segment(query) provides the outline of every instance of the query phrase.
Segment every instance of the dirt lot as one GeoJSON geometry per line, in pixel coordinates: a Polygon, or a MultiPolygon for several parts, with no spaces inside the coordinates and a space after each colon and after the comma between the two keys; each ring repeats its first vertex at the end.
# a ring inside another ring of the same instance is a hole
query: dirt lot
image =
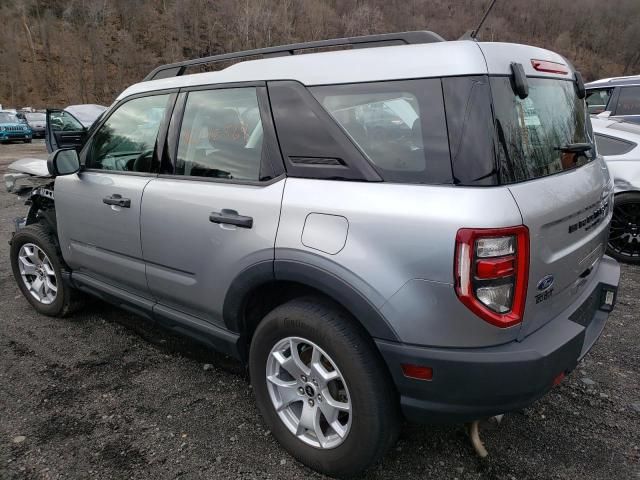
{"type": "MultiPolygon", "coordinates": [[[[70,319],[58,320],[36,315],[15,286],[7,257],[11,220],[27,211],[20,200],[2,190],[0,199],[0,478],[101,478],[171,479],[176,478],[266,478],[283,479],[322,478],[288,457],[265,428],[254,405],[252,392],[240,365],[148,325],[133,315],[96,301],[70,319]]],[[[501,425],[485,421],[481,433],[491,456],[485,461],[475,457],[461,426],[405,426],[399,444],[364,478],[501,479],[640,479],[640,267],[624,267],[617,309],[610,319],[602,338],[578,369],[546,397],[524,411],[506,415],[501,425]]],[[[30,145],[0,145],[0,174],[10,160],[35,153],[45,156],[41,141],[30,145]]]]}

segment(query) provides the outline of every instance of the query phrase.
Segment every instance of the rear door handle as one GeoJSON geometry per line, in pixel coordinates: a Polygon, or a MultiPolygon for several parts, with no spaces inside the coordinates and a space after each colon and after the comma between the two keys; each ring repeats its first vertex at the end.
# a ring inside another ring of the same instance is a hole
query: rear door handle
{"type": "Polygon", "coordinates": [[[223,209],[219,212],[211,212],[209,218],[211,222],[219,224],[223,224],[234,225],[242,228],[246,228],[250,229],[253,225],[253,218],[248,216],[239,215],[237,211],[229,209],[223,209]]]}
{"type": "Polygon", "coordinates": [[[131,200],[128,198],[124,198],[119,194],[113,194],[110,196],[103,198],[103,203],[108,205],[117,206],[125,208],[130,208],[131,204],[131,200]]]}

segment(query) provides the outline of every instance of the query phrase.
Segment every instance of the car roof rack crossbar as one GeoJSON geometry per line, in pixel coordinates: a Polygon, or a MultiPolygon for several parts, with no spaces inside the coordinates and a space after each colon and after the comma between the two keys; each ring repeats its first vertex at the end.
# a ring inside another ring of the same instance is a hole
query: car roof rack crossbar
{"type": "Polygon", "coordinates": [[[187,68],[212,63],[246,57],[260,56],[264,58],[293,55],[296,51],[321,48],[344,46],[352,46],[352,48],[367,48],[398,45],[432,43],[445,41],[443,37],[431,31],[409,31],[411,32],[391,33],[361,36],[308,42],[256,49],[211,56],[163,65],[154,69],[145,77],[145,81],[174,77],[183,75],[187,68]]]}

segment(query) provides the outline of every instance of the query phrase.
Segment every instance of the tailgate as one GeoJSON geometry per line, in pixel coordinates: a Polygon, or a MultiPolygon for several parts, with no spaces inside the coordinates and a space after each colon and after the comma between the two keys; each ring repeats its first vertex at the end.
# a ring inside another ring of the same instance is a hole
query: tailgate
{"type": "Polygon", "coordinates": [[[530,260],[529,283],[523,322],[519,338],[523,338],[538,329],[576,301],[585,288],[593,288],[591,280],[604,253],[613,204],[611,180],[603,160],[599,159],[577,169],[509,186],[523,217],[523,222],[530,230],[530,260]]]}

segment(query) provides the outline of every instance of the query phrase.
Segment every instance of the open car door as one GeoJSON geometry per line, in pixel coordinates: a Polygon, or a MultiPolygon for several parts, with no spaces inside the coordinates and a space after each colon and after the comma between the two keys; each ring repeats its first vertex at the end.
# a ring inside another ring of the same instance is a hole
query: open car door
{"type": "Polygon", "coordinates": [[[50,153],[60,148],[65,148],[72,147],[79,150],[86,138],[87,133],[87,129],[79,120],[66,110],[51,109],[47,109],[46,116],[45,140],[48,152],[50,153]]]}

